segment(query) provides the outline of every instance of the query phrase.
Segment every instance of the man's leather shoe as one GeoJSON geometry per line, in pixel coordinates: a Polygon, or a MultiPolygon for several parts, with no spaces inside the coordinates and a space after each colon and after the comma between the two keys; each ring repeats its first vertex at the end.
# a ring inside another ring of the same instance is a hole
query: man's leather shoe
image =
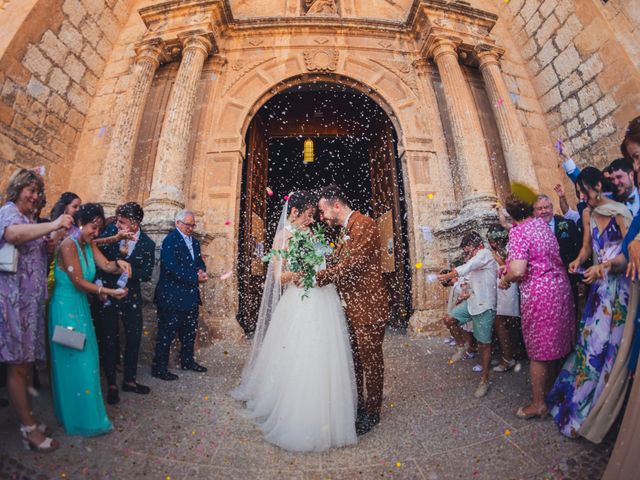
{"type": "Polygon", "coordinates": [[[137,383],[137,382],[133,385],[128,384],[123,382],[122,386],[122,390],[126,392],[133,392],[139,394],[146,394],[150,393],[150,388],[147,386],[140,384],[137,383]]]}
{"type": "Polygon", "coordinates": [[[380,418],[378,414],[372,415],[367,415],[365,414],[362,419],[356,422],[356,431],[357,435],[364,435],[370,431],[380,422],[380,418]]]}
{"type": "Polygon", "coordinates": [[[181,366],[182,370],[191,370],[195,372],[204,373],[202,372],[207,372],[208,369],[205,367],[196,363],[197,362],[192,362],[192,363],[185,365],[181,366]]]}
{"type": "Polygon", "coordinates": [[[178,375],[172,373],[168,371],[163,371],[165,372],[152,372],[152,376],[156,378],[158,378],[162,380],[169,381],[177,380],[179,378],[178,375]]]}
{"type": "Polygon", "coordinates": [[[107,397],[107,403],[111,405],[113,405],[118,404],[120,400],[119,397],[119,392],[117,388],[108,388],[107,397]]]}

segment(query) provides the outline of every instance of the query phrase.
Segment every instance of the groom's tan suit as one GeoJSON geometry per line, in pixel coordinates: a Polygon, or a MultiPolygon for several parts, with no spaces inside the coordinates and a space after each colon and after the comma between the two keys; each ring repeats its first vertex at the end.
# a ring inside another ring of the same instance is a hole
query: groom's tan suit
{"type": "Polygon", "coordinates": [[[382,275],[379,232],[375,221],[355,210],[350,217],[343,236],[338,245],[328,268],[317,273],[317,284],[322,287],[332,282],[336,285],[346,305],[345,309],[349,327],[353,353],[359,405],[366,408],[366,413],[370,415],[379,415],[381,410],[384,374],[382,346],[389,307],[389,300],[382,275]],[[367,398],[364,398],[363,384],[366,384],[367,398]]]}

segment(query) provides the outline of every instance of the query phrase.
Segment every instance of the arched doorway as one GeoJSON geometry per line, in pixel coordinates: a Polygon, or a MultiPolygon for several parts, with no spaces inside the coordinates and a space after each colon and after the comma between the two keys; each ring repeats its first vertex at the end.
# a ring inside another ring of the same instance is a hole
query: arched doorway
{"type": "Polygon", "coordinates": [[[265,102],[254,115],[246,135],[247,155],[243,166],[238,270],[239,288],[239,303],[238,320],[246,332],[253,332],[260,303],[265,270],[260,258],[271,244],[286,193],[301,189],[316,189],[333,182],[340,185],[349,196],[353,207],[377,220],[381,234],[383,266],[386,284],[392,299],[389,323],[397,327],[405,327],[411,313],[411,271],[409,264],[407,227],[404,189],[397,151],[398,137],[388,114],[367,95],[345,84],[314,80],[285,88],[265,102]],[[313,163],[303,163],[303,142],[310,138],[314,143],[315,158],[313,163]]]}

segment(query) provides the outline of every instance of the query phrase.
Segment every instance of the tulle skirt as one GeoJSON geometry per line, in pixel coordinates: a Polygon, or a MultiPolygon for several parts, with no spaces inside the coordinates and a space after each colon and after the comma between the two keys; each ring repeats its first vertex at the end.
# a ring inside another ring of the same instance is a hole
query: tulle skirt
{"type": "Polygon", "coordinates": [[[308,297],[302,299],[302,290],[294,286],[287,288],[277,306],[252,370],[245,373],[243,384],[231,393],[236,399],[246,401],[245,415],[254,420],[263,432],[266,440],[289,451],[320,451],[356,443],[355,418],[357,399],[352,355],[345,316],[335,286],[310,289],[308,297]]]}

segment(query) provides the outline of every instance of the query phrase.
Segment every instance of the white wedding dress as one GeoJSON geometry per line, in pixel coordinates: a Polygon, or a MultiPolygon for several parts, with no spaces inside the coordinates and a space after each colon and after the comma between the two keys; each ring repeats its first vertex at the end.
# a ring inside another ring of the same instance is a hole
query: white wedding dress
{"type": "Polygon", "coordinates": [[[246,402],[243,413],[254,421],[262,431],[266,440],[287,450],[298,452],[320,451],[356,443],[355,421],[357,398],[352,356],[345,315],[335,285],[311,288],[306,298],[302,298],[303,290],[291,283],[285,287],[271,314],[263,339],[245,368],[241,385],[232,392],[232,397],[246,402]]]}

